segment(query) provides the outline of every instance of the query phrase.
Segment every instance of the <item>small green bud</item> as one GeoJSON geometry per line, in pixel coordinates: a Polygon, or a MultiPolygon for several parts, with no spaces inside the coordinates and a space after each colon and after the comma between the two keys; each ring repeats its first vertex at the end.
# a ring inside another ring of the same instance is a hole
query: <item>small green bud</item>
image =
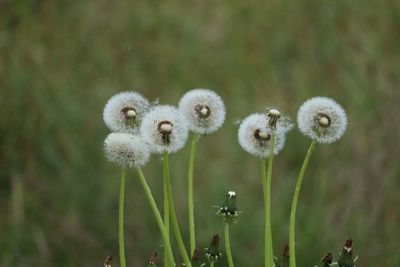
{"type": "Polygon", "coordinates": [[[338,263],[339,267],[355,267],[355,259],[353,259],[353,240],[351,239],[346,240],[346,241],[343,249],[338,260],[338,263]]]}
{"type": "Polygon", "coordinates": [[[275,260],[275,267],[289,267],[290,265],[289,250],[289,246],[287,245],[285,245],[282,250],[281,256],[275,260]]]}
{"type": "Polygon", "coordinates": [[[332,253],[327,253],[325,257],[322,260],[318,266],[319,267],[329,267],[333,266],[333,258],[332,253]]]}
{"type": "Polygon", "coordinates": [[[220,253],[219,248],[219,235],[217,234],[213,236],[213,237],[209,247],[207,248],[206,249],[206,256],[210,262],[212,261],[216,262],[218,259],[218,258],[222,256],[222,253],[220,253]]]}
{"type": "Polygon", "coordinates": [[[192,256],[192,266],[195,267],[200,267],[205,266],[205,263],[201,263],[201,257],[200,250],[197,248],[195,248],[195,249],[192,256]]]}
{"type": "Polygon", "coordinates": [[[107,257],[104,263],[104,267],[112,267],[113,259],[113,258],[111,255],[107,257]]]}
{"type": "Polygon", "coordinates": [[[236,223],[236,218],[238,214],[236,206],[236,192],[233,191],[229,191],[226,195],[225,200],[221,206],[220,205],[218,212],[216,213],[225,217],[225,223],[236,223]]]}
{"type": "Polygon", "coordinates": [[[148,265],[146,266],[151,267],[157,267],[157,253],[155,250],[150,257],[148,261],[148,265]]]}

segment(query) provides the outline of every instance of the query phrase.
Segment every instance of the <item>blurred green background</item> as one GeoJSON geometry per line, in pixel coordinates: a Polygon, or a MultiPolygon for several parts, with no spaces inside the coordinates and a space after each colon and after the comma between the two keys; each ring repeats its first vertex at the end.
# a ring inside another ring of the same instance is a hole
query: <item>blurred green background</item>
{"type": "MultiPolygon", "coordinates": [[[[212,206],[222,203],[226,191],[232,189],[238,191],[238,208],[244,212],[230,231],[236,266],[263,266],[263,207],[259,160],[242,151],[236,139],[238,126],[234,122],[254,112],[261,112],[271,105],[279,107],[294,119],[299,105],[310,96],[323,95],[336,99],[348,111],[349,127],[343,138],[335,144],[318,146],[306,175],[300,198],[297,221],[297,247],[298,267],[314,266],[328,250],[338,255],[345,239],[352,236],[360,266],[400,266],[400,181],[399,177],[400,145],[400,1],[390,0],[305,0],[155,1],[45,1],[2,0],[0,8],[0,266],[101,266],[108,255],[118,256],[117,217],[119,169],[105,160],[102,149],[104,137],[109,133],[102,120],[102,110],[109,97],[122,90],[135,90],[153,100],[160,96],[160,103],[177,104],[181,95],[190,88],[203,87],[216,90],[227,103],[227,119],[222,129],[200,140],[195,172],[196,217],[199,246],[207,247],[213,233],[222,233],[221,218],[214,215],[216,211],[212,206]]],[[[275,160],[272,197],[275,255],[287,241],[290,206],[295,180],[309,142],[296,128],[289,134],[286,147],[275,160]]],[[[136,175],[131,173],[127,182],[126,217],[127,262],[129,266],[144,266],[153,249],[162,252],[160,235],[136,175]]],[[[189,150],[187,146],[171,158],[175,197],[179,218],[188,244],[186,212],[186,175],[189,150]]],[[[160,157],[154,157],[144,169],[159,204],[162,196],[160,157]]],[[[226,266],[224,258],[217,266],[226,266]]]]}

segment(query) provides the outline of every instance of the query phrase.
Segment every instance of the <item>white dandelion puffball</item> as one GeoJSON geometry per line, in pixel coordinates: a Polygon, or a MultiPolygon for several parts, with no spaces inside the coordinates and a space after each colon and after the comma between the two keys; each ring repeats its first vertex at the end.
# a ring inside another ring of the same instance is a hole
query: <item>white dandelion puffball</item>
{"type": "Polygon", "coordinates": [[[106,138],[104,142],[104,148],[107,159],[123,167],[137,167],[144,166],[148,162],[150,155],[150,151],[148,146],[143,139],[139,136],[126,133],[110,133],[106,138]]]}
{"type": "Polygon", "coordinates": [[[109,99],[105,106],[103,114],[104,121],[107,126],[110,130],[114,132],[137,133],[142,119],[144,115],[150,108],[150,104],[148,100],[140,94],[136,92],[122,92],[115,95],[109,99]]]}
{"type": "Polygon", "coordinates": [[[179,103],[179,109],[187,121],[188,123],[189,129],[195,133],[202,134],[209,134],[219,129],[222,125],[225,119],[225,108],[224,103],[221,97],[213,91],[206,89],[193,89],[186,93],[181,99],[179,103]]]}
{"type": "Polygon", "coordinates": [[[256,113],[248,116],[243,121],[240,125],[238,133],[238,139],[239,143],[244,150],[252,155],[263,158],[270,156],[270,143],[271,139],[272,131],[275,131],[275,141],[274,154],[278,154],[282,150],[284,146],[287,132],[290,131],[293,126],[287,118],[279,119],[276,123],[276,128],[275,130],[269,126],[269,118],[267,114],[260,113],[256,113]]]}
{"type": "Polygon", "coordinates": [[[313,97],[303,103],[299,109],[297,116],[297,120],[299,129],[302,133],[318,143],[332,143],[341,138],[345,131],[347,126],[347,117],[345,111],[338,103],[331,99],[326,97],[313,97]]]}
{"type": "Polygon", "coordinates": [[[142,136],[149,145],[151,152],[161,154],[165,151],[169,153],[174,153],[184,146],[188,138],[189,129],[186,120],[181,115],[177,108],[169,105],[161,105],[155,107],[148,113],[147,113],[143,119],[140,130],[142,136]]]}

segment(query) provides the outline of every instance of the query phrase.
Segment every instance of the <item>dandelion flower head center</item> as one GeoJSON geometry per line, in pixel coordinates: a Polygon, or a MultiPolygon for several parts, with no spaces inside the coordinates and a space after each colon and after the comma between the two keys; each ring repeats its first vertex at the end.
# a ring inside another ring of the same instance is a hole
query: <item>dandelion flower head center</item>
{"type": "Polygon", "coordinates": [[[135,108],[127,106],[128,107],[124,107],[121,109],[121,113],[124,115],[125,119],[125,124],[133,127],[136,126],[137,122],[137,113],[135,109],[135,108]]]}
{"type": "Polygon", "coordinates": [[[256,129],[254,132],[254,138],[259,141],[260,146],[265,146],[267,142],[271,139],[271,135],[266,130],[256,129]]]}
{"type": "Polygon", "coordinates": [[[210,107],[206,105],[199,104],[195,106],[195,110],[197,115],[201,118],[207,118],[211,115],[211,111],[210,107]]]}
{"type": "Polygon", "coordinates": [[[158,123],[158,130],[159,132],[162,136],[162,140],[165,145],[171,144],[170,143],[170,136],[172,132],[173,123],[170,121],[165,120],[158,123]]]}
{"type": "Polygon", "coordinates": [[[323,113],[318,113],[314,119],[318,126],[322,128],[328,128],[331,124],[331,119],[327,114],[323,113]]]}

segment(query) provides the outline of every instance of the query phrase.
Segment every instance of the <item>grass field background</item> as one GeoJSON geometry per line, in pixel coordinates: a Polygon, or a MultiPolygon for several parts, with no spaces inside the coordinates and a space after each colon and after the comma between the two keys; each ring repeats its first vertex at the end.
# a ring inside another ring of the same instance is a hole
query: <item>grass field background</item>
{"type": "MultiPolygon", "coordinates": [[[[117,217],[119,169],[106,161],[102,152],[103,141],[108,132],[102,120],[103,107],[108,98],[120,91],[135,90],[154,100],[159,97],[160,103],[177,104],[181,95],[189,89],[199,87],[211,88],[223,96],[227,109],[227,119],[221,130],[200,140],[195,170],[195,197],[198,240],[201,248],[207,247],[214,233],[222,233],[222,221],[212,206],[222,203],[226,190],[237,190],[238,208],[243,211],[237,224],[231,227],[232,248],[236,265],[242,267],[260,267],[263,260],[263,202],[259,162],[241,149],[236,138],[238,126],[234,122],[254,112],[262,112],[269,106],[277,106],[293,119],[302,102],[311,96],[322,95],[336,99],[348,111],[349,127],[343,138],[335,144],[318,146],[306,175],[297,214],[297,255],[299,267],[312,267],[328,250],[338,255],[345,239],[352,236],[361,267],[400,267],[400,44],[400,1],[382,0],[355,1],[341,0],[154,1],[36,1],[0,1],[0,267],[42,266],[102,266],[105,257],[112,254],[118,267],[117,217]]],[[[272,195],[272,220],[275,255],[287,243],[290,207],[295,181],[309,142],[296,128],[288,135],[285,149],[275,159],[272,195]]],[[[146,266],[146,261],[153,249],[162,253],[159,231],[136,176],[132,171],[127,182],[126,201],[126,249],[128,266],[146,266]]],[[[187,245],[186,176],[189,148],[185,148],[171,157],[176,206],[187,245]]],[[[159,204],[162,198],[160,157],[154,156],[144,170],[159,204]]],[[[225,258],[216,266],[226,266],[225,258]]]]}

